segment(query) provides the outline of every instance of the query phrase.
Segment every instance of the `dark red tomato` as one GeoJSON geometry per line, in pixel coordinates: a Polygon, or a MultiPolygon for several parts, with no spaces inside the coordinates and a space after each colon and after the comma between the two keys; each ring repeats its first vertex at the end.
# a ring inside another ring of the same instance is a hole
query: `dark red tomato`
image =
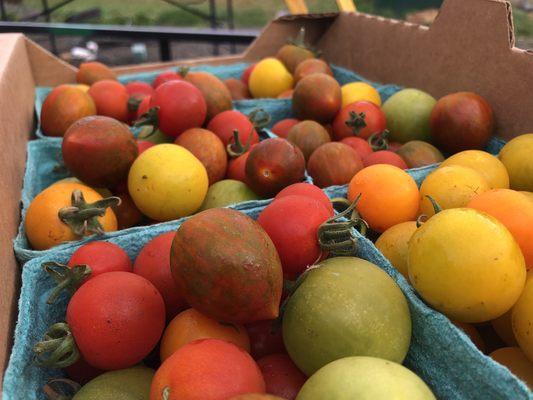
{"type": "Polygon", "coordinates": [[[266,356],[258,360],[257,363],[263,375],[266,386],[266,392],[288,400],[294,400],[307,378],[297,367],[287,354],[278,354],[280,353],[266,356]]]}
{"type": "Polygon", "coordinates": [[[251,64],[246,68],[241,77],[241,80],[247,85],[248,85],[249,79],[252,72],[256,65],[257,64],[251,64]]]}
{"type": "Polygon", "coordinates": [[[190,83],[180,80],[173,80],[158,86],[151,98],[150,107],[160,107],[157,113],[158,117],[158,126],[161,131],[168,136],[176,137],[183,132],[188,129],[202,126],[205,120],[207,112],[207,107],[206,102],[200,90],[190,83]]]}
{"type": "Polygon", "coordinates": [[[137,143],[139,155],[146,150],[151,147],[155,145],[155,143],[149,141],[143,140],[137,140],[137,143]]]}
{"type": "Polygon", "coordinates": [[[136,118],[138,119],[147,112],[150,108],[151,96],[147,96],[146,98],[145,96],[139,105],[139,106],[137,110],[136,118]]]}
{"type": "Polygon", "coordinates": [[[142,361],[158,343],[165,325],[165,307],[163,299],[153,284],[141,276],[127,272],[109,272],[98,276],[88,281],[75,292],[67,307],[66,319],[82,357],[92,366],[104,370],[113,370],[131,367],[142,361]]]}
{"type": "Polygon", "coordinates": [[[132,272],[132,264],[130,259],[126,252],[120,247],[113,243],[102,241],[95,241],[83,245],[74,252],[67,265],[71,268],[77,265],[87,264],[91,269],[91,275],[85,281],[93,278],[101,274],[114,271],[132,272]]]}
{"type": "Polygon", "coordinates": [[[239,131],[239,139],[243,144],[247,143],[250,134],[252,135],[251,144],[255,144],[259,142],[259,137],[252,123],[246,115],[236,110],[227,110],[216,115],[207,125],[207,129],[216,134],[221,139],[225,146],[230,143],[233,143],[234,130],[239,131]]]}
{"type": "Polygon", "coordinates": [[[68,377],[82,386],[98,376],[106,372],[94,367],[88,364],[81,356],[76,363],[66,368],[66,372],[68,377]]]}
{"type": "Polygon", "coordinates": [[[116,195],[121,199],[120,204],[112,208],[116,216],[119,230],[128,228],[133,226],[138,225],[142,222],[144,216],[141,212],[137,207],[129,194],[126,187],[126,190],[116,195]]]}
{"type": "Polygon", "coordinates": [[[288,186],[279,192],[274,198],[277,199],[288,196],[293,195],[297,195],[312,198],[322,203],[326,208],[332,217],[334,213],[332,204],[330,200],[323,190],[318,187],[314,185],[309,183],[302,182],[300,183],[296,183],[288,186]]]}
{"type": "Polygon", "coordinates": [[[153,87],[147,83],[140,81],[132,81],[125,85],[127,91],[129,95],[138,98],[143,98],[146,96],[151,96],[154,91],[153,87]]]}
{"type": "Polygon", "coordinates": [[[183,77],[179,74],[173,71],[167,71],[158,75],[153,82],[152,85],[154,89],[165,83],[169,81],[178,80],[183,80],[183,77]]]}
{"type": "Polygon", "coordinates": [[[292,127],[300,122],[298,119],[290,118],[286,119],[284,119],[279,121],[275,124],[273,126],[271,130],[273,133],[282,138],[287,138],[289,132],[292,127]]]}
{"type": "Polygon", "coordinates": [[[490,105],[483,97],[471,92],[460,92],[447,95],[438,100],[431,113],[430,118],[430,128],[433,139],[438,148],[448,153],[454,153],[471,149],[480,149],[484,148],[493,132],[495,123],[492,109],[490,105]]]}
{"type": "Polygon", "coordinates": [[[157,236],[145,245],[137,257],[134,264],[133,272],[147,279],[156,287],[163,297],[166,307],[167,317],[168,321],[188,306],[180,294],[177,286],[172,276],[170,268],[170,251],[173,239],[175,235],[175,231],[171,231],[157,236]]]}
{"type": "Polygon", "coordinates": [[[344,138],[356,135],[364,139],[368,139],[373,133],[380,132],[386,129],[386,118],[384,112],[378,106],[371,102],[365,101],[359,101],[345,106],[338,112],[333,121],[333,138],[340,141],[344,138]]]}
{"type": "Polygon", "coordinates": [[[373,152],[372,148],[368,142],[368,141],[359,137],[353,136],[343,138],[340,142],[345,144],[351,147],[358,153],[361,158],[363,158],[373,152]]]}
{"type": "Polygon", "coordinates": [[[248,181],[247,181],[245,169],[247,160],[251,149],[257,145],[255,144],[251,146],[250,150],[234,159],[229,160],[226,175],[226,179],[232,179],[240,181],[246,183],[248,186],[248,181]]]}
{"type": "Polygon", "coordinates": [[[276,200],[266,207],[259,216],[258,221],[274,243],[280,257],[284,273],[289,279],[301,273],[320,259],[322,254],[317,238],[318,229],[331,215],[321,202],[309,197],[290,195],[276,200]]]}
{"type": "Polygon", "coordinates": [[[387,150],[379,150],[381,151],[374,152],[363,158],[363,163],[365,167],[372,165],[379,164],[386,164],[393,165],[399,168],[403,169],[407,169],[408,167],[404,160],[397,154],[391,151],[387,150]]]}
{"type": "Polygon", "coordinates": [[[246,325],[246,329],[250,340],[250,353],[255,360],[259,359],[271,354],[278,353],[285,353],[285,348],[283,340],[281,326],[277,325],[276,320],[264,320],[246,325]]]}
{"type": "Polygon", "coordinates": [[[86,184],[97,187],[113,187],[127,179],[129,170],[133,162],[138,157],[138,149],[134,136],[126,125],[112,118],[101,116],[91,116],[80,119],[70,126],[64,136],[61,149],[65,165],[72,174],[86,184]]]}

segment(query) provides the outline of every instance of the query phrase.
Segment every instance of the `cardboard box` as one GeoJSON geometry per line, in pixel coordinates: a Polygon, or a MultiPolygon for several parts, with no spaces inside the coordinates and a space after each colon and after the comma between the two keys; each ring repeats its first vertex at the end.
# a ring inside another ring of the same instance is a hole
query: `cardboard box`
{"type": "MultiPolygon", "coordinates": [[[[275,54],[287,38],[294,37],[302,26],[306,27],[308,41],[322,51],[328,61],[356,72],[372,80],[419,88],[439,97],[450,92],[469,90],[482,94],[492,105],[496,113],[498,135],[506,139],[533,130],[533,95],[533,52],[515,48],[510,4],[499,0],[446,0],[436,20],[431,28],[359,13],[326,14],[283,17],[270,23],[244,53],[236,56],[119,67],[115,70],[120,74],[162,69],[173,65],[222,64],[255,60],[275,54]]],[[[25,147],[34,123],[34,90],[36,86],[50,86],[74,81],[76,69],[60,60],[20,34],[2,34],[0,38],[0,161],[0,197],[2,205],[0,209],[0,271],[0,366],[4,371],[12,341],[13,322],[15,317],[20,274],[12,249],[12,240],[19,224],[19,205],[25,159],[25,147]]]]}

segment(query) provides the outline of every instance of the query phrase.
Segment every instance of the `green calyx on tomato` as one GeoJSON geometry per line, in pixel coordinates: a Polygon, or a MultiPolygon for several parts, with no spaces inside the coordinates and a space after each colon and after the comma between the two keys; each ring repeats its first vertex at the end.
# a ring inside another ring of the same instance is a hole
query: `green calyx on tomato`
{"type": "Polygon", "coordinates": [[[355,136],[358,136],[360,131],[367,126],[365,119],[366,116],[364,112],[358,113],[354,111],[350,111],[349,115],[349,119],[345,121],[346,126],[350,127],[352,129],[355,136]]]}
{"type": "Polygon", "coordinates": [[[382,150],[388,150],[389,148],[389,142],[388,140],[390,133],[387,129],[383,131],[374,133],[368,138],[368,142],[374,152],[382,150]]]}
{"type": "Polygon", "coordinates": [[[52,325],[45,334],[43,340],[37,343],[32,349],[35,354],[34,363],[40,367],[57,368],[65,368],[77,362],[80,357],[80,353],[68,324],[63,322],[52,325]]]}
{"type": "Polygon", "coordinates": [[[233,142],[230,141],[226,147],[228,155],[232,158],[236,158],[245,153],[249,150],[253,136],[253,128],[250,133],[245,144],[241,143],[239,132],[236,128],[233,132],[233,142]]]}
{"type": "Polygon", "coordinates": [[[52,277],[57,284],[52,293],[47,300],[47,304],[53,304],[63,290],[67,290],[69,293],[73,294],[85,279],[91,275],[92,271],[90,267],[86,264],[76,265],[71,268],[66,265],[55,262],[46,262],[42,264],[42,268],[52,277]]]}
{"type": "Polygon", "coordinates": [[[59,219],[64,223],[69,226],[76,235],[81,236],[91,233],[102,235],[105,231],[97,218],[104,216],[107,208],[118,206],[122,202],[119,197],[114,196],[99,200],[93,203],[87,203],[84,198],[83,193],[79,190],[73,190],[71,197],[71,206],[61,208],[58,213],[59,219]]]}
{"type": "MultiPolygon", "coordinates": [[[[441,207],[438,203],[432,196],[426,195],[426,196],[431,203],[433,207],[434,211],[434,215],[442,211],[441,207]]],[[[421,214],[417,219],[416,221],[417,227],[418,228],[423,224],[426,222],[429,217],[425,214],[421,214]]]]}

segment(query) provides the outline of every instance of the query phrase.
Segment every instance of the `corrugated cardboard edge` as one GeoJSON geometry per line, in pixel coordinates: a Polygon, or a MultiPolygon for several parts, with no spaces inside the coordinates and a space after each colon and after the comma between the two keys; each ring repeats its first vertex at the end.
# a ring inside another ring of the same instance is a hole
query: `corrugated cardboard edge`
{"type": "Polygon", "coordinates": [[[497,118],[497,135],[507,139],[533,131],[533,99],[531,93],[533,86],[533,55],[524,50],[515,48],[510,3],[498,0],[446,0],[434,24],[429,28],[403,22],[358,13],[341,15],[317,44],[328,61],[353,70],[369,79],[384,83],[392,83],[423,89],[438,98],[449,93],[459,91],[473,91],[485,97],[493,107],[497,118]]]}
{"type": "MultiPolygon", "coordinates": [[[[26,154],[26,143],[33,124],[34,105],[34,82],[25,45],[25,38],[21,35],[0,35],[0,47],[1,51],[0,64],[0,139],[3,155],[0,159],[0,201],[2,205],[0,212],[1,227],[0,234],[0,370],[5,370],[13,340],[12,334],[14,322],[16,315],[18,294],[20,285],[20,270],[15,259],[12,240],[16,233],[20,215],[20,199],[26,154]]],[[[0,387],[3,377],[3,373],[0,379],[0,387]]]]}

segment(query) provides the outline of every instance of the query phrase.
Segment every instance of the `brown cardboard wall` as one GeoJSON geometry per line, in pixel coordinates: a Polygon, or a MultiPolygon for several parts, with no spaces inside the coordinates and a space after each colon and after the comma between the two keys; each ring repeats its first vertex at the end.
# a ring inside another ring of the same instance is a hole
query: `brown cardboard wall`
{"type": "Polygon", "coordinates": [[[20,35],[1,35],[0,40],[0,48],[2,52],[0,59],[0,145],[1,151],[0,162],[0,232],[0,370],[4,370],[8,359],[12,341],[13,323],[15,318],[20,280],[20,270],[14,257],[12,240],[16,234],[19,222],[20,204],[20,197],[26,157],[26,143],[33,124],[34,83],[26,50],[24,38],[20,35]]]}
{"type": "Polygon", "coordinates": [[[425,90],[438,98],[451,92],[468,90],[476,92],[488,99],[494,109],[497,120],[497,134],[507,139],[533,130],[533,97],[531,93],[533,86],[533,55],[523,50],[515,48],[510,7],[508,3],[497,0],[445,0],[438,17],[430,28],[363,14],[342,14],[320,40],[319,47],[329,61],[351,69],[370,79],[385,83],[394,83],[425,90]]]}

